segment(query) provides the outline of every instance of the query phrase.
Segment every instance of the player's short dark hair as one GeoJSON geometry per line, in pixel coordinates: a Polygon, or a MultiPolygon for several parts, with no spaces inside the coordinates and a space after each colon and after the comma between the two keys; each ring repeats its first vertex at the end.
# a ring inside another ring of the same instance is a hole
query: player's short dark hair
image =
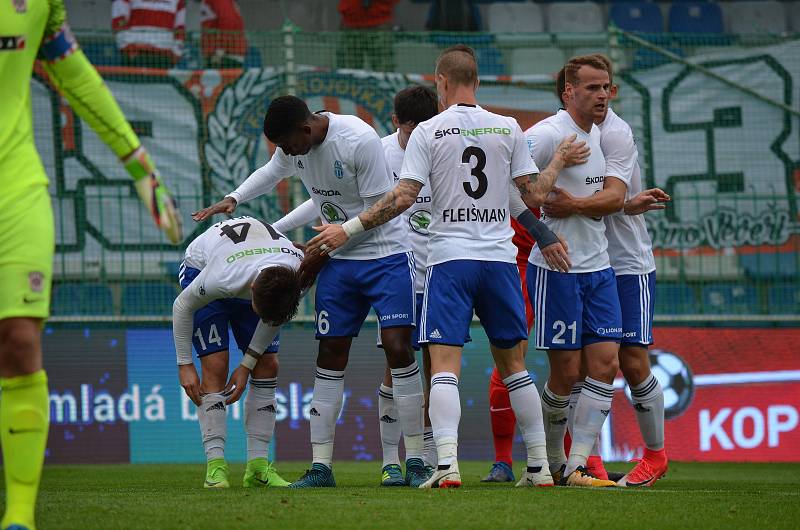
{"type": "Polygon", "coordinates": [[[266,268],[259,273],[254,282],[252,288],[253,305],[258,315],[262,321],[275,325],[280,325],[291,320],[297,314],[301,293],[298,271],[285,266],[275,266],[266,268]]]}
{"type": "Polygon", "coordinates": [[[571,58],[564,67],[565,83],[570,83],[571,85],[575,85],[579,84],[578,71],[583,66],[588,66],[599,70],[606,71],[611,76],[609,70],[610,64],[607,58],[600,59],[597,54],[577,56],[571,58]]]}
{"type": "Polygon", "coordinates": [[[565,76],[565,67],[562,67],[559,71],[556,76],[555,93],[558,99],[562,106],[566,106],[563,99],[563,94],[565,90],[565,83],[566,85],[565,76]]]}
{"type": "Polygon", "coordinates": [[[301,99],[294,96],[286,95],[288,96],[280,96],[272,100],[265,114],[263,126],[263,131],[266,137],[271,141],[275,141],[281,139],[307,121],[311,114],[305,102],[301,99]]]}
{"type": "Polygon", "coordinates": [[[446,49],[441,53],[437,60],[435,70],[437,74],[441,74],[446,76],[456,84],[468,86],[473,85],[477,82],[478,72],[477,61],[474,50],[469,46],[462,44],[457,44],[446,49]]]}
{"type": "Polygon", "coordinates": [[[394,98],[394,112],[400,124],[409,123],[419,124],[435,116],[438,112],[438,99],[436,93],[431,89],[427,87],[419,85],[415,85],[403,89],[396,94],[394,98]]]}

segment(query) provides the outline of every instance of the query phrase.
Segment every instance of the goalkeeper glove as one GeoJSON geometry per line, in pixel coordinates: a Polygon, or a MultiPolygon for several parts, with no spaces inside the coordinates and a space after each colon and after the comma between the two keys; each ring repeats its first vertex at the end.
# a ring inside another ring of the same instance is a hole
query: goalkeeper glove
{"type": "Polygon", "coordinates": [[[149,154],[141,144],[136,150],[122,160],[124,166],[135,182],[135,187],[140,198],[151,215],[158,228],[163,231],[173,244],[178,244],[183,240],[180,214],[175,200],[161,179],[158,171],[149,154]]]}

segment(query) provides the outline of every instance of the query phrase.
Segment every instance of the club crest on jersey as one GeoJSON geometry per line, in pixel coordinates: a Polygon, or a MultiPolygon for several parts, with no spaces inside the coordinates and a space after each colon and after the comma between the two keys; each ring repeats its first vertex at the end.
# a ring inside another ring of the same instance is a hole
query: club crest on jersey
{"type": "Polygon", "coordinates": [[[321,216],[330,224],[341,224],[348,220],[348,216],[341,207],[333,203],[325,201],[321,206],[321,216]]]}
{"type": "Polygon", "coordinates": [[[22,14],[27,12],[27,0],[12,0],[12,3],[16,12],[22,14]]]}
{"type": "Polygon", "coordinates": [[[344,173],[343,168],[341,161],[337,160],[334,163],[334,174],[336,178],[341,179],[344,177],[344,173]]]}
{"type": "Polygon", "coordinates": [[[412,230],[417,233],[427,236],[430,234],[428,229],[431,221],[431,213],[425,210],[418,210],[409,216],[409,223],[412,230]]]}
{"type": "Polygon", "coordinates": [[[34,271],[29,273],[29,286],[32,292],[39,293],[43,291],[44,285],[44,274],[38,271],[34,271]]]}

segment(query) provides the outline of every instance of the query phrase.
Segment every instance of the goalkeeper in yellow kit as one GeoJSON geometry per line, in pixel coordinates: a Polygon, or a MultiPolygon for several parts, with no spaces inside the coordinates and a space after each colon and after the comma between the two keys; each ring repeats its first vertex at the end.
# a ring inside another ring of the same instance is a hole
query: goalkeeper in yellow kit
{"type": "Polygon", "coordinates": [[[35,148],[31,115],[30,87],[34,61],[39,58],[51,81],[67,99],[77,113],[116,154],[134,179],[136,189],[158,225],[174,244],[182,240],[180,218],[174,201],[160,179],[153,163],[97,72],[79,48],[66,23],[65,9],[62,0],[5,0],[0,3],[0,169],[0,355],[0,435],[4,464],[6,507],[0,528],[34,529],[34,509],[48,431],[49,415],[47,379],[42,367],[40,332],[43,320],[48,316],[54,247],[54,224],[45,171],[35,148]]]}

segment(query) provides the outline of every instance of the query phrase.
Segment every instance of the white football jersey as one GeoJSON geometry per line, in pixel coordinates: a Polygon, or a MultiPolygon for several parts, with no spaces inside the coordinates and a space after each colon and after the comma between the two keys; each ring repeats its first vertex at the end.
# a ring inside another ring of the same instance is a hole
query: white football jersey
{"type": "MultiPolygon", "coordinates": [[[[403,213],[402,218],[409,230],[409,242],[414,255],[416,270],[416,283],[415,287],[417,294],[424,291],[428,251],[429,227],[431,220],[431,203],[430,186],[423,186],[413,206],[403,213]]],[[[385,155],[396,184],[400,179],[405,150],[401,148],[397,136],[397,132],[383,138],[382,143],[385,150],[385,155]]]]}
{"type": "Polygon", "coordinates": [[[413,132],[407,146],[400,178],[415,180],[429,186],[432,200],[428,262],[427,267],[443,262],[461,259],[515,263],[516,249],[512,243],[513,230],[509,218],[509,193],[513,178],[539,172],[530,156],[520,127],[513,118],[495,114],[473,105],[459,104],[418,125],[413,132]]]}
{"type": "Polygon", "coordinates": [[[229,298],[251,299],[251,284],[263,268],[280,265],[298,269],[304,254],[293,245],[291,241],[268,224],[252,217],[245,216],[226,220],[215,224],[190,243],[185,252],[184,259],[185,266],[200,269],[200,273],[188,288],[192,295],[205,300],[204,305],[216,299],[229,298]]]}
{"type": "MultiPolygon", "coordinates": [[[[245,216],[226,220],[215,224],[195,239],[187,248],[180,271],[182,281],[186,266],[201,271],[179,295],[173,306],[173,332],[178,364],[190,364],[193,360],[191,355],[194,312],[216,300],[230,298],[252,300],[251,285],[262,270],[275,266],[285,266],[298,270],[304,254],[298,249],[282,234],[269,225],[257,219],[245,216]]],[[[262,352],[277,334],[278,328],[259,321],[249,346],[253,351],[262,352]]],[[[248,345],[238,345],[242,348],[248,345]]]]}
{"type": "MultiPolygon", "coordinates": [[[[559,144],[570,135],[577,134],[577,141],[585,141],[591,150],[589,160],[583,164],[562,169],[554,185],[565,190],[575,197],[587,197],[602,190],[606,173],[604,157],[600,142],[600,130],[593,124],[590,134],[583,131],[564,110],[559,110],[558,113],[539,122],[526,131],[530,153],[537,165],[543,168],[549,164],[559,144]]],[[[565,239],[568,245],[570,258],[572,263],[571,273],[591,272],[605,269],[610,266],[607,250],[608,244],[605,234],[605,226],[601,217],[594,218],[578,215],[557,219],[548,217],[542,212],[541,219],[552,231],[565,239]]],[[[537,245],[531,251],[529,262],[541,268],[550,269],[537,245]]]]}
{"type": "MultiPolygon", "coordinates": [[[[231,196],[239,202],[248,200],[270,191],[283,179],[295,175],[301,179],[315,205],[324,224],[340,224],[363,212],[367,208],[366,198],[378,198],[392,189],[394,185],[380,139],[374,129],[357,117],[323,112],[330,120],[325,140],[304,155],[292,156],[286,155],[279,147],[266,165],[256,170],[231,196]]],[[[408,251],[406,226],[402,219],[395,219],[366,233],[351,247],[346,248],[334,255],[333,259],[350,259],[361,260],[374,259],[408,251]]]]}
{"type": "MultiPolygon", "coordinates": [[[[610,262],[616,274],[648,274],[656,269],[651,241],[643,215],[628,216],[623,211],[604,217],[610,262]]],[[[609,108],[605,120],[598,126],[601,132],[601,145],[606,161],[606,175],[620,178],[627,183],[626,201],[642,191],[641,173],[638,161],[638,152],[630,126],[609,108]]]]}

